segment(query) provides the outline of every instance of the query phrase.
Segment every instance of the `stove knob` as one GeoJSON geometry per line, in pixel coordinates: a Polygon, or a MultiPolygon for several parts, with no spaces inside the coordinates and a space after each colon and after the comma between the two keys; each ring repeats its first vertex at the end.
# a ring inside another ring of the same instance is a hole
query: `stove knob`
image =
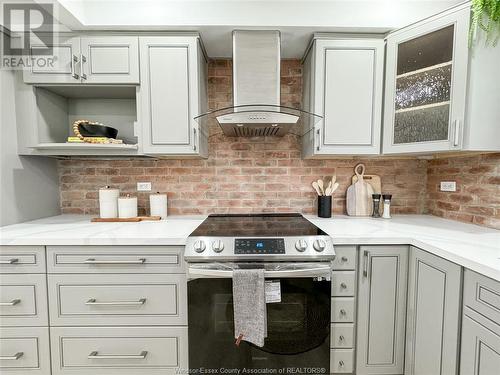
{"type": "Polygon", "coordinates": [[[300,252],[304,252],[307,248],[308,246],[307,241],[303,240],[298,240],[295,244],[295,246],[296,250],[300,252]]]}
{"type": "Polygon", "coordinates": [[[313,245],[314,249],[318,252],[322,252],[325,249],[326,245],[324,241],[322,240],[315,240],[313,243],[313,245]]]}
{"type": "Polygon", "coordinates": [[[193,244],[194,249],[197,253],[201,253],[206,249],[206,245],[204,241],[198,240],[199,241],[195,241],[194,246],[193,244]]]}
{"type": "Polygon", "coordinates": [[[223,251],[224,247],[224,243],[220,240],[215,240],[217,241],[213,241],[212,246],[212,250],[217,253],[219,253],[223,251]]]}

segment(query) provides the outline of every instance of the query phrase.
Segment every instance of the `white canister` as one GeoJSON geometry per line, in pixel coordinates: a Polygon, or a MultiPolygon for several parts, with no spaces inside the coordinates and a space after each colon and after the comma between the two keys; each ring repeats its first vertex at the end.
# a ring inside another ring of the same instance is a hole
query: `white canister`
{"type": "Polygon", "coordinates": [[[119,189],[114,189],[107,186],[106,187],[99,189],[99,202],[100,218],[114,218],[118,217],[118,205],[119,189]]]}
{"type": "Polygon", "coordinates": [[[163,219],[166,219],[167,215],[167,210],[168,206],[167,199],[167,194],[161,194],[158,192],[155,194],[151,194],[150,197],[150,208],[151,216],[160,216],[162,220],[163,219]]]}
{"type": "Polygon", "coordinates": [[[129,195],[125,196],[127,197],[122,197],[118,198],[118,212],[119,218],[133,218],[138,216],[137,201],[137,197],[132,197],[129,195]]]}

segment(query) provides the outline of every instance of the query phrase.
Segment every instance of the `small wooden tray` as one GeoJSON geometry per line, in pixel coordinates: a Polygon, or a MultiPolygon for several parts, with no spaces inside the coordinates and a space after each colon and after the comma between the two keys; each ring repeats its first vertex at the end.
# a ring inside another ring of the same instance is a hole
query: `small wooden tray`
{"type": "Polygon", "coordinates": [[[93,218],[92,217],[91,222],[131,222],[150,221],[157,221],[161,220],[161,216],[137,216],[139,217],[127,218],[93,218]]]}

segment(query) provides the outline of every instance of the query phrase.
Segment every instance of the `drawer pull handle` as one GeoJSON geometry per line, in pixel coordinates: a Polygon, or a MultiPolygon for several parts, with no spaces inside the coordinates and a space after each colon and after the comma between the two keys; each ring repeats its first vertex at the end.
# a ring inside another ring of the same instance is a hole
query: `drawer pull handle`
{"type": "Polygon", "coordinates": [[[10,258],[12,259],[4,260],[2,260],[1,259],[0,264],[14,264],[18,263],[19,259],[17,258],[10,258]]]}
{"type": "Polygon", "coordinates": [[[145,359],[147,355],[148,351],[141,351],[141,353],[137,355],[99,355],[97,351],[93,351],[88,355],[88,359],[145,359]]]}
{"type": "Polygon", "coordinates": [[[346,315],[346,311],[344,309],[340,309],[340,314],[345,316],[346,315]]]}
{"type": "Polygon", "coordinates": [[[342,342],[345,340],[344,336],[342,335],[339,336],[339,341],[342,342]]]}
{"type": "Polygon", "coordinates": [[[94,258],[89,258],[85,260],[86,265],[87,264],[137,264],[144,264],[146,260],[146,258],[140,258],[136,260],[97,260],[94,258]]]}
{"type": "Polygon", "coordinates": [[[340,360],[339,362],[339,366],[342,367],[344,367],[345,363],[344,365],[344,361],[340,360]]]}
{"type": "Polygon", "coordinates": [[[13,306],[18,304],[22,301],[19,299],[14,299],[8,302],[0,302],[0,306],[13,306]]]}
{"type": "Polygon", "coordinates": [[[11,356],[0,356],[0,360],[19,360],[24,354],[24,352],[18,352],[11,356]]]}
{"type": "Polygon", "coordinates": [[[342,289],[347,289],[347,287],[346,283],[341,283],[340,285],[342,289]]]}
{"type": "Polygon", "coordinates": [[[346,256],[342,256],[341,259],[342,262],[347,262],[348,260],[348,258],[346,256]]]}
{"type": "Polygon", "coordinates": [[[94,298],[92,298],[85,302],[86,305],[110,305],[108,306],[117,305],[144,305],[146,301],[146,298],[142,298],[136,301],[117,301],[99,302],[94,298]]]}

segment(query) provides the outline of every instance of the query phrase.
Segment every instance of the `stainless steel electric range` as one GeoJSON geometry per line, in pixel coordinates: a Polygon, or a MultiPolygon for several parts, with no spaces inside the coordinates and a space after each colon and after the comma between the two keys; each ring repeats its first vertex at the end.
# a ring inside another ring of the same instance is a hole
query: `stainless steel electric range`
{"type": "Polygon", "coordinates": [[[210,215],[188,238],[184,257],[188,265],[189,373],[211,372],[217,374],[227,372],[240,373],[245,370],[260,369],[272,373],[328,373],[330,352],[331,262],[335,256],[332,239],[300,214],[251,214],[247,215],[210,215]],[[232,273],[235,268],[265,269],[266,281],[278,282],[280,291],[279,302],[267,303],[267,317],[268,335],[263,348],[244,342],[239,346],[235,345],[233,328],[232,273]]]}

